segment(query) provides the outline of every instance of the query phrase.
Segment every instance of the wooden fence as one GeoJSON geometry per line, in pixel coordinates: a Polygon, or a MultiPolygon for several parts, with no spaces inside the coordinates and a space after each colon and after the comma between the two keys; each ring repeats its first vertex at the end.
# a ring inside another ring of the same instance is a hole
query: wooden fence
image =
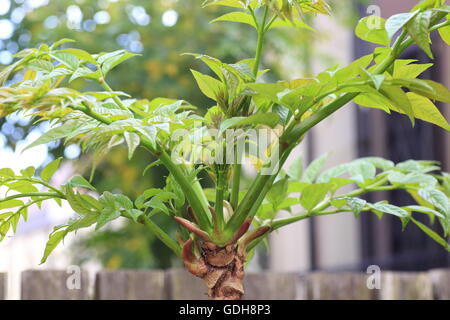
{"type": "MultiPolygon", "coordinates": [[[[248,273],[245,280],[245,286],[246,292],[245,299],[252,300],[266,299],[270,300],[283,299],[300,299],[305,300],[330,299],[345,300],[356,299],[360,300],[395,299],[407,300],[426,299],[450,300],[450,269],[418,273],[396,272],[381,272],[380,289],[369,289],[367,285],[370,275],[361,273],[314,273],[303,275],[284,273],[260,272],[248,273]]],[[[97,299],[101,300],[130,299],[183,299],[187,300],[198,299],[207,299],[204,282],[192,276],[183,270],[172,269],[167,271],[134,271],[129,270],[113,271],[102,271],[96,274],[95,280],[90,283],[88,274],[82,270],[79,279],[79,288],[71,289],[68,280],[71,275],[65,271],[55,270],[36,271],[32,270],[23,272],[21,279],[21,298],[25,300],[48,299],[97,299]]],[[[5,299],[6,275],[0,273],[0,300],[5,299]]]]}

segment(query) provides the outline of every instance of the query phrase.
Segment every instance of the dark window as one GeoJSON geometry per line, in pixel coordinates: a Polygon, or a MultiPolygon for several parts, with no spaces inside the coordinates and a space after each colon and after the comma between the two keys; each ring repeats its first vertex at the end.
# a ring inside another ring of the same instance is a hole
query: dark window
{"type": "MultiPolygon", "coordinates": [[[[399,114],[387,115],[382,111],[358,107],[358,150],[359,156],[382,156],[395,162],[399,162],[411,159],[444,161],[444,135],[443,130],[432,125],[419,120],[413,129],[408,118],[399,114]]],[[[361,219],[362,245],[362,269],[371,264],[376,264],[385,269],[400,270],[423,270],[434,268],[450,266],[450,257],[445,250],[411,223],[403,233],[400,220],[386,214],[381,221],[376,216],[364,215],[361,219]]],[[[413,202],[410,196],[404,192],[395,191],[381,195],[372,196],[367,200],[374,201],[385,199],[396,205],[407,205],[413,202]]],[[[445,61],[435,49],[435,64],[430,70],[423,74],[424,78],[430,79],[440,81],[439,66],[445,61]]],[[[415,46],[403,54],[402,59],[417,59],[421,63],[430,62],[424,53],[415,46]]],[[[371,52],[372,48],[365,43],[355,38],[355,56],[361,56],[371,52]]],[[[442,234],[439,223],[435,222],[434,229],[442,234]]],[[[427,217],[421,218],[428,225],[427,217]]]]}

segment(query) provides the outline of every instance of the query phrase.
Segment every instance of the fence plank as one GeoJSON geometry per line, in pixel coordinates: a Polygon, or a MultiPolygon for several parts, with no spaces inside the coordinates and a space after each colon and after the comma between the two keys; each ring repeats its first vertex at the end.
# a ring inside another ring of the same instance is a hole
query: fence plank
{"type": "MultiPolygon", "coordinates": [[[[313,273],[298,277],[294,274],[286,273],[261,272],[247,273],[244,283],[245,291],[244,300],[251,300],[301,299],[324,300],[334,299],[339,300],[362,300],[373,299],[394,300],[435,299],[450,300],[450,269],[439,269],[426,272],[383,272],[381,276],[381,290],[370,290],[367,286],[367,275],[362,273],[313,273]]],[[[202,280],[193,276],[183,269],[173,269],[166,271],[102,271],[97,274],[95,288],[95,299],[112,299],[149,299],[153,300],[166,299],[184,300],[202,299],[208,299],[206,286],[202,280]]],[[[87,272],[80,271],[80,289],[71,289],[67,284],[75,284],[70,280],[74,274],[56,270],[31,270],[22,272],[22,300],[57,299],[89,299],[89,284],[87,272]]],[[[0,300],[6,299],[6,274],[0,273],[0,300]]]]}
{"type": "Polygon", "coordinates": [[[303,294],[299,297],[300,299],[315,300],[371,300],[376,298],[377,294],[377,290],[372,290],[367,287],[367,274],[359,273],[328,273],[316,272],[305,275],[300,278],[300,283],[304,286],[303,294]]]}
{"type": "Polygon", "coordinates": [[[81,270],[79,275],[60,270],[28,270],[21,273],[21,300],[85,300],[89,299],[89,282],[87,273],[81,270]],[[73,278],[78,276],[78,279],[73,278]],[[76,286],[78,282],[79,287],[76,286]]]}
{"type": "Polygon", "coordinates": [[[165,276],[164,271],[155,270],[151,271],[137,270],[119,270],[117,271],[102,271],[98,273],[96,277],[95,294],[95,299],[102,300],[162,300],[168,298],[167,294],[165,276]]]}
{"type": "Polygon", "coordinates": [[[431,270],[428,274],[431,280],[433,288],[433,298],[439,300],[450,300],[450,269],[437,269],[435,270],[431,270]]]}
{"type": "Polygon", "coordinates": [[[244,279],[244,288],[245,292],[244,297],[245,300],[291,300],[296,299],[296,292],[297,276],[292,273],[255,272],[248,272],[244,279]]]}
{"type": "MultiPolygon", "coordinates": [[[[251,272],[246,274],[244,282],[244,287],[245,291],[244,300],[265,300],[288,299],[296,299],[296,278],[295,274],[264,272],[251,272]]],[[[169,290],[171,299],[178,300],[203,300],[208,299],[206,286],[204,281],[192,275],[185,270],[180,269],[167,270],[169,281],[169,290]]]]}
{"type": "Polygon", "coordinates": [[[427,273],[407,272],[383,272],[381,279],[380,299],[385,300],[429,300],[433,299],[433,289],[432,282],[427,273]]]}
{"type": "Polygon", "coordinates": [[[6,275],[5,273],[0,273],[0,300],[5,300],[6,298],[6,278],[7,280],[6,275]]]}
{"type": "Polygon", "coordinates": [[[208,300],[207,292],[207,288],[205,282],[201,279],[192,275],[187,271],[183,269],[171,269],[167,271],[168,281],[168,288],[170,299],[175,300],[208,300]]]}

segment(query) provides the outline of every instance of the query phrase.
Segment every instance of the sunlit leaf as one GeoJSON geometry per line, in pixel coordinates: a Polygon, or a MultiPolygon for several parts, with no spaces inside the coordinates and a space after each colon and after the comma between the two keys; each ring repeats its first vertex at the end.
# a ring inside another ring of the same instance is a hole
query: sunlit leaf
{"type": "Polygon", "coordinates": [[[59,158],[58,158],[51,162],[43,168],[40,175],[42,179],[43,180],[49,182],[52,177],[58,168],[62,159],[60,156],[59,158]]]}

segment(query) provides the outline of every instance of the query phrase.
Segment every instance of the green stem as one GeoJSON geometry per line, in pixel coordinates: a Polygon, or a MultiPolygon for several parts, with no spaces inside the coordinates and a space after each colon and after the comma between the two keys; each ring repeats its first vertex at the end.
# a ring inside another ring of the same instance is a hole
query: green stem
{"type": "Polygon", "coordinates": [[[268,7],[266,6],[264,10],[263,18],[261,23],[258,28],[258,32],[257,45],[256,51],[255,60],[253,68],[253,74],[256,76],[258,72],[260,63],[261,61],[263,44],[264,42],[265,31],[266,21],[268,13],[268,7]]]}
{"type": "Polygon", "coordinates": [[[64,195],[61,191],[49,184],[44,181],[38,179],[30,178],[18,177],[14,177],[16,178],[7,179],[3,180],[4,183],[10,181],[19,180],[24,181],[28,181],[34,183],[39,184],[46,187],[51,190],[61,195],[61,196],[65,196],[64,195]]]}
{"type": "Polygon", "coordinates": [[[149,218],[147,216],[143,215],[141,219],[146,227],[160,240],[168,247],[179,257],[181,257],[181,249],[177,242],[175,241],[167,234],[157,225],[149,218]]]}
{"type": "Polygon", "coordinates": [[[211,220],[211,214],[209,210],[208,205],[206,198],[202,196],[204,190],[196,188],[192,181],[189,181],[179,165],[175,164],[170,157],[165,151],[162,151],[157,154],[159,159],[165,166],[173,176],[178,183],[182,189],[192,208],[198,219],[200,227],[205,231],[209,233],[212,229],[211,220]]]}
{"type": "Polygon", "coordinates": [[[280,147],[281,156],[277,164],[278,168],[277,172],[271,175],[263,175],[259,173],[250,187],[244,198],[231,218],[227,224],[227,231],[232,233],[237,230],[247,217],[251,214],[255,214],[257,208],[262,202],[265,196],[270,189],[271,185],[271,181],[273,182],[277,175],[287,158],[290,152],[295,146],[291,144],[286,151],[283,147],[280,147]]]}
{"type": "Polygon", "coordinates": [[[358,81],[356,82],[351,83],[346,83],[338,85],[333,89],[325,93],[314,99],[312,103],[311,102],[310,107],[315,105],[322,100],[332,94],[343,89],[350,87],[361,86],[369,85],[373,82],[369,81],[358,81]]]}
{"type": "MultiPolygon", "coordinates": [[[[352,210],[343,210],[339,209],[328,211],[322,211],[330,206],[333,199],[329,199],[322,204],[313,209],[310,213],[305,213],[294,216],[293,217],[277,219],[271,225],[272,229],[275,230],[292,223],[311,217],[323,215],[328,215],[336,213],[351,211],[352,210]]],[[[366,194],[370,192],[385,191],[394,190],[400,188],[397,186],[381,186],[375,187],[375,185],[379,185],[379,182],[364,189],[357,189],[348,193],[343,194],[338,197],[353,197],[360,196],[366,194]]],[[[384,178],[381,182],[380,183],[384,182],[384,178]]]]}
{"type": "MultiPolygon", "coordinates": [[[[136,132],[140,137],[142,145],[156,156],[165,166],[174,177],[181,187],[184,193],[196,215],[198,215],[199,222],[202,228],[207,232],[211,230],[210,215],[208,207],[208,202],[198,181],[190,182],[178,165],[173,162],[168,154],[164,151],[159,151],[154,147],[153,143],[139,132],[136,132]]],[[[111,124],[113,121],[93,111],[88,106],[85,105],[81,106],[74,106],[73,108],[83,112],[89,116],[105,124],[111,124]]]]}
{"type": "MultiPolygon", "coordinates": [[[[286,143],[293,143],[299,139],[308,131],[317,124],[344,106],[358,96],[360,93],[348,93],[331,102],[306,119],[297,126],[293,128],[291,132],[287,132],[285,140],[286,143]]],[[[388,57],[387,57],[379,64],[375,67],[372,73],[375,74],[382,74],[391,66],[401,53],[413,43],[413,39],[408,39],[403,42],[404,37],[403,32],[398,38],[394,45],[392,50],[388,57]]]]}
{"type": "Polygon", "coordinates": [[[36,200],[30,201],[27,203],[18,208],[15,213],[8,217],[9,218],[5,220],[9,222],[17,215],[21,216],[21,211],[39,202],[47,200],[52,199],[51,197],[45,197],[36,200]]]}
{"type": "Polygon", "coordinates": [[[291,131],[287,131],[281,138],[285,143],[290,144],[294,143],[300,139],[303,135],[316,125],[348,103],[358,96],[358,93],[348,93],[344,95],[331,102],[317,111],[309,117],[299,124],[294,127],[291,131]]]}
{"type": "Polygon", "coordinates": [[[216,212],[215,219],[215,228],[216,232],[222,232],[224,225],[224,220],[223,205],[225,188],[226,180],[225,173],[220,167],[217,171],[216,197],[215,204],[215,214],[216,212]]]}
{"type": "Polygon", "coordinates": [[[240,183],[242,170],[242,166],[240,163],[236,162],[233,166],[233,174],[232,187],[230,199],[230,203],[234,211],[237,208],[239,199],[240,183]]]}
{"type": "Polygon", "coordinates": [[[39,202],[47,200],[53,199],[55,198],[49,197],[45,197],[30,201],[22,206],[18,209],[17,209],[16,213],[18,213],[24,209],[29,207],[39,202]]]}
{"type": "Polygon", "coordinates": [[[435,25],[430,28],[430,31],[434,31],[444,27],[450,26],[450,20],[447,20],[443,22],[435,25]]]}
{"type": "Polygon", "coordinates": [[[102,87],[103,88],[110,93],[114,102],[122,109],[129,112],[131,111],[127,108],[119,97],[115,95],[113,90],[108,84],[105,80],[103,76],[99,81],[99,83],[102,87]]]}
{"type": "Polygon", "coordinates": [[[275,14],[267,24],[264,30],[264,32],[268,32],[270,28],[277,18],[278,16],[276,15],[275,14]]]}
{"type": "MultiPolygon", "coordinates": [[[[278,229],[287,225],[313,217],[331,215],[339,213],[345,213],[345,212],[349,213],[354,211],[342,209],[335,209],[337,210],[324,211],[318,212],[313,215],[309,214],[297,215],[292,217],[274,220],[270,225],[271,229],[266,235],[278,229]]],[[[254,247],[258,245],[264,238],[263,236],[252,241],[246,248],[247,252],[251,251],[254,247]]],[[[361,211],[362,212],[370,210],[368,208],[361,211]]]]}
{"type": "Polygon", "coordinates": [[[0,203],[15,199],[27,197],[36,197],[40,196],[54,198],[58,198],[65,199],[65,197],[58,193],[40,192],[33,192],[29,193],[24,193],[12,195],[4,198],[0,199],[0,203]]]}
{"type": "MultiPolygon", "coordinates": [[[[269,10],[266,5],[264,12],[261,24],[257,24],[257,20],[252,9],[250,11],[258,27],[257,32],[258,30],[257,45],[255,55],[254,63],[252,71],[256,79],[258,73],[259,67],[261,63],[263,44],[264,44],[264,37],[267,30],[266,26],[266,22],[269,10]]],[[[236,210],[238,204],[239,192],[240,188],[241,172],[242,166],[237,159],[238,155],[236,154],[235,160],[235,164],[233,166],[233,175],[231,195],[231,199],[230,199],[232,207],[236,210]]],[[[273,22],[277,16],[274,16],[271,20],[267,26],[270,26],[273,22]]],[[[250,104],[250,101],[247,103],[250,104]]]]}
{"type": "MultiPolygon", "coordinates": [[[[285,132],[280,139],[283,145],[292,146],[283,152],[289,154],[298,141],[312,128],[358,96],[358,93],[347,93],[326,105],[320,109],[311,116],[299,124],[293,127],[293,129],[285,132]]],[[[230,219],[229,224],[231,229],[235,228],[238,223],[245,220],[247,214],[251,213],[252,204],[256,203],[257,197],[264,197],[270,188],[264,186],[272,180],[266,176],[258,175],[252,184],[234,216],[230,219]]],[[[400,54],[413,43],[412,39],[408,39],[402,42],[402,37],[396,42],[390,55],[378,65],[374,68],[373,74],[382,74],[389,68],[400,54]]],[[[282,156],[281,159],[287,159],[287,156],[282,156]]],[[[281,160],[279,166],[283,165],[281,160]]]]}
{"type": "Polygon", "coordinates": [[[281,157],[278,165],[279,167],[277,173],[269,176],[270,177],[268,181],[265,184],[262,190],[252,205],[248,213],[247,217],[254,217],[256,214],[259,207],[262,203],[266,195],[269,191],[273,184],[281,169],[281,168],[287,159],[290,153],[291,152],[284,152],[281,157]]]}
{"type": "Polygon", "coordinates": [[[114,121],[110,119],[93,111],[92,110],[86,103],[83,103],[83,105],[77,105],[71,106],[71,108],[82,112],[94,119],[98,121],[108,125],[112,123],[114,121]]]}
{"type": "Polygon", "coordinates": [[[271,224],[271,231],[273,231],[290,224],[306,219],[313,217],[335,214],[345,212],[353,212],[350,210],[346,210],[336,209],[336,210],[313,212],[309,213],[296,215],[291,217],[279,219],[274,220],[271,224]]]}

